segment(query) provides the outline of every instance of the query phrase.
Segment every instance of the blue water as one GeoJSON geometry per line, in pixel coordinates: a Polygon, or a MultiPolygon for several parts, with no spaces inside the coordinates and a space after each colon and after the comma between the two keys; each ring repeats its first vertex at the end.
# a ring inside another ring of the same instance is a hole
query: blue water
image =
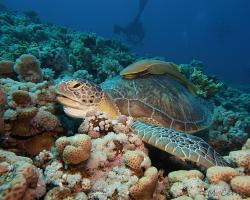
{"type": "MultiPolygon", "coordinates": [[[[161,56],[177,63],[188,63],[193,59],[199,59],[204,62],[206,72],[210,74],[215,74],[221,79],[231,84],[239,84],[250,85],[250,16],[250,0],[191,0],[187,1],[181,0],[149,0],[143,13],[141,19],[144,25],[146,34],[142,45],[136,45],[130,44],[132,50],[140,54],[146,54],[154,56],[161,56]]],[[[57,24],[64,25],[78,30],[95,32],[105,37],[121,39],[116,35],[112,31],[114,24],[127,25],[134,17],[138,9],[139,0],[128,1],[122,0],[73,0],[69,1],[63,0],[2,0],[0,2],[12,9],[19,11],[35,10],[39,15],[43,22],[51,22],[57,24]]]]}

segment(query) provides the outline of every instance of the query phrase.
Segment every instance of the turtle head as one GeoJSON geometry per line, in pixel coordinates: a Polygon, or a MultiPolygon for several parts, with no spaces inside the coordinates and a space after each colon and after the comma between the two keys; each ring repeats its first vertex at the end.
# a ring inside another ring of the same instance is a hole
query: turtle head
{"type": "Polygon", "coordinates": [[[100,87],[86,80],[87,81],[75,80],[68,80],[70,81],[61,82],[61,83],[57,85],[56,92],[58,96],[57,97],[57,101],[63,105],[64,110],[66,114],[72,117],[80,118],[84,118],[87,112],[96,110],[99,105],[102,101],[104,97],[104,93],[100,87]]]}

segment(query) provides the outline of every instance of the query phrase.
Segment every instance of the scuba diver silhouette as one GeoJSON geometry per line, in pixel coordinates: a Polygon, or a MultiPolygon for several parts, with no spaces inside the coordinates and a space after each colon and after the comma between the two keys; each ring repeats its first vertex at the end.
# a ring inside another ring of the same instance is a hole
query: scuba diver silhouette
{"type": "Polygon", "coordinates": [[[119,35],[123,34],[129,42],[130,42],[136,45],[138,44],[142,44],[143,40],[145,36],[145,33],[143,25],[140,19],[141,16],[143,12],[148,1],[149,0],[140,0],[139,5],[139,10],[134,19],[128,24],[124,27],[123,27],[119,25],[114,25],[113,27],[113,31],[114,33],[119,35]]]}

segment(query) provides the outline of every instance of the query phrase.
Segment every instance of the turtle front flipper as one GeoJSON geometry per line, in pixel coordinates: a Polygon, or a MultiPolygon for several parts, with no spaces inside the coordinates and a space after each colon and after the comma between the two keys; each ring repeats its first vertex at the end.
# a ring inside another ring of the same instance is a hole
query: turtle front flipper
{"type": "Polygon", "coordinates": [[[222,166],[228,166],[229,164],[225,161],[223,157],[218,154],[212,147],[201,138],[168,128],[164,128],[147,124],[139,121],[135,121],[132,125],[132,128],[137,135],[145,142],[152,145],[173,155],[185,160],[189,160],[201,165],[207,168],[215,165],[222,166]]]}

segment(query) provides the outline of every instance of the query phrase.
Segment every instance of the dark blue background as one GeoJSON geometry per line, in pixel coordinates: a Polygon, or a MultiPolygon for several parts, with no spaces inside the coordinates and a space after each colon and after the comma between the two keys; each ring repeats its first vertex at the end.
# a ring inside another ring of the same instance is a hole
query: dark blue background
{"type": "MultiPolygon", "coordinates": [[[[193,59],[200,59],[204,62],[206,71],[211,74],[217,74],[219,78],[233,84],[250,84],[250,0],[149,0],[148,4],[143,14],[142,18],[146,31],[146,37],[143,46],[137,47],[131,46],[132,50],[142,53],[157,56],[162,56],[177,63],[188,63],[193,59]]],[[[113,35],[112,30],[113,24],[117,24],[126,25],[136,14],[138,7],[138,0],[49,0],[3,0],[2,2],[10,8],[18,11],[29,10],[35,10],[44,22],[51,22],[71,27],[78,30],[95,32],[105,37],[118,37],[113,35]]]]}

